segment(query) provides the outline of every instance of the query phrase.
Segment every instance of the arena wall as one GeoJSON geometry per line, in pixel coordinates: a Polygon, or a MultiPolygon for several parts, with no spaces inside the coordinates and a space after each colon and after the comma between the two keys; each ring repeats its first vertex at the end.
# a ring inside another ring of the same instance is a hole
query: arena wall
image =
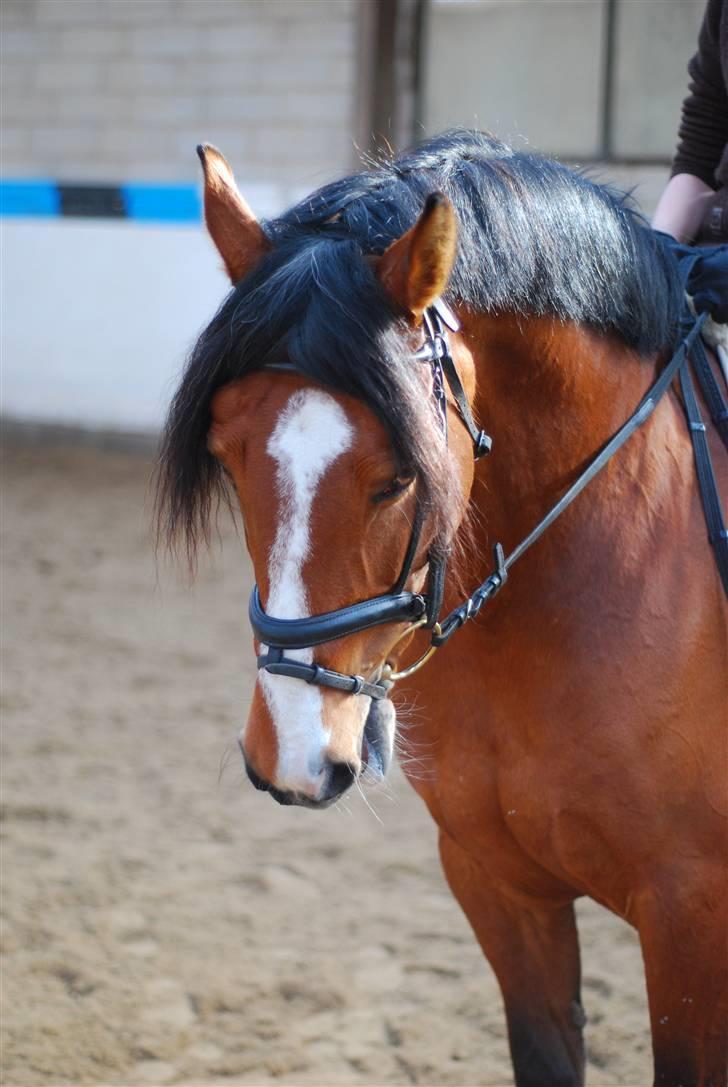
{"type": "Polygon", "coordinates": [[[704,0],[654,0],[647,4],[598,0],[329,0],[5,0],[0,7],[2,66],[2,329],[3,411],[16,417],[125,428],[155,428],[190,344],[227,289],[216,256],[201,229],[197,142],[215,142],[227,155],[250,205],[263,217],[277,212],[314,187],[356,166],[370,138],[373,115],[395,147],[457,122],[491,128],[510,140],[590,164],[597,176],[631,189],[649,213],[664,182],[704,0]],[[383,58],[376,53],[377,18],[395,11],[391,116],[372,108],[383,58]],[[616,10],[612,82],[612,153],[621,161],[603,166],[604,63],[609,10],[616,10]],[[420,96],[415,81],[417,40],[422,42],[420,96]],[[58,197],[59,183],[72,207],[58,197]]]}
{"type": "MultiPolygon", "coordinates": [[[[4,0],[2,7],[2,172],[5,180],[44,179],[74,185],[170,182],[200,183],[195,146],[202,141],[218,144],[233,165],[245,195],[259,215],[270,215],[355,163],[359,0],[152,0],[4,0]]],[[[95,426],[156,427],[189,344],[227,289],[215,255],[197,221],[187,223],[71,218],[28,218],[19,213],[3,220],[3,410],[10,415],[95,426]]]]}

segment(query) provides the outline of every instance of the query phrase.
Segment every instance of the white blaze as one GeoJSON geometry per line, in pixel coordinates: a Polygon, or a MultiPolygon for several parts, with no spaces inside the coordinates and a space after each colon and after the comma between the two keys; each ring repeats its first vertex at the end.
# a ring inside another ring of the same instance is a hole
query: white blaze
{"type": "MultiPolygon", "coordinates": [[[[315,388],[296,392],[287,403],[268,441],[267,451],[277,464],[277,481],[280,504],[278,526],[269,558],[270,593],[265,608],[272,617],[297,620],[310,614],[302,572],[310,549],[310,521],[313,502],[325,470],[352,444],[353,431],[340,405],[327,394],[315,388]]],[[[322,719],[323,702],[320,690],[299,680],[260,671],[259,678],[277,735],[279,747],[276,787],[315,794],[323,780],[322,757],[330,738],[322,719]]],[[[285,654],[308,664],[313,660],[313,649],[286,650],[285,654]]]]}

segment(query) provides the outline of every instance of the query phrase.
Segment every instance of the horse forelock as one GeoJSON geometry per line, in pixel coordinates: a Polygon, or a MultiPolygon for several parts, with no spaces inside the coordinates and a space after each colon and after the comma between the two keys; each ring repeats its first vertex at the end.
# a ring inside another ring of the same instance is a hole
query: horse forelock
{"type": "Polygon", "coordinates": [[[365,404],[384,427],[390,439],[396,471],[416,474],[422,499],[436,524],[435,535],[443,537],[455,514],[447,456],[441,457],[438,424],[428,393],[428,371],[412,361],[412,332],[393,308],[356,240],[308,237],[303,245],[283,244],[273,251],[255,272],[233,290],[198,341],[171,408],[161,450],[158,495],[160,538],[172,543],[178,535],[186,542],[188,554],[193,561],[199,541],[208,539],[211,513],[219,496],[225,494],[225,478],[207,446],[211,398],[223,385],[261,370],[267,362],[288,360],[316,385],[350,395],[365,404]]]}

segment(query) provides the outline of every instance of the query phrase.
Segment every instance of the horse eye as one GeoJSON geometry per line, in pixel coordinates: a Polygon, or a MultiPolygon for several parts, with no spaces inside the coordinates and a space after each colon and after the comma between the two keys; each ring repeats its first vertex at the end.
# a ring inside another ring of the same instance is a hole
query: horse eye
{"type": "Polygon", "coordinates": [[[414,479],[413,475],[398,475],[391,480],[387,487],[375,494],[372,498],[372,502],[377,503],[385,501],[405,492],[411,485],[414,479]]]}

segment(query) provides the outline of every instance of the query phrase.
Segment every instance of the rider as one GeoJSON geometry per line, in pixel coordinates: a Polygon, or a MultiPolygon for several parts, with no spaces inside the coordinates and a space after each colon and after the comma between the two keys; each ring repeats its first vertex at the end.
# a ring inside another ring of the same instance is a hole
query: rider
{"type": "Polygon", "coordinates": [[[652,226],[683,245],[676,247],[677,257],[684,257],[688,244],[718,247],[704,251],[695,261],[689,276],[689,291],[698,310],[707,309],[718,323],[728,323],[728,0],[708,0],[698,39],[698,51],[689,63],[690,92],[683,104],[677,152],[674,159],[670,179],[658,203],[652,226]]]}

